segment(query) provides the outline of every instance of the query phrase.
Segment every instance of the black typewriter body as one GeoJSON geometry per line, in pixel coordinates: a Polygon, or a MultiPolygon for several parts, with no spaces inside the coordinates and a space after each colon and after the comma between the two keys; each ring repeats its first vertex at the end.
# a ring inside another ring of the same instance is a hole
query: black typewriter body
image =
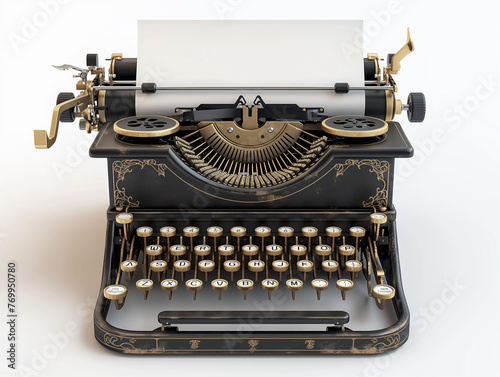
{"type": "Polygon", "coordinates": [[[193,104],[193,108],[181,108],[169,116],[135,114],[135,94],[139,92],[153,96],[157,91],[226,90],[222,88],[158,88],[153,82],[135,86],[137,60],[112,54],[109,82],[94,53],[87,56],[87,69],[64,65],[59,68],[80,70],[82,79],[76,86],[82,91],[78,97],[63,92],[56,106],[50,136],[35,130],[35,146],[48,149],[55,141],[59,120],[73,122],[75,115],[83,117],[82,129],[99,132],[90,149],[90,157],[107,159],[109,195],[102,281],[93,318],[96,341],[112,350],[129,354],[377,354],[396,349],[409,339],[409,312],[402,286],[396,228],[396,212],[393,202],[395,159],[412,157],[413,149],[395,115],[407,109],[410,121],[422,121],[425,115],[425,97],[420,93],[411,93],[406,106],[394,97],[397,88],[391,74],[398,73],[400,60],[414,49],[409,33],[407,45],[387,59],[392,64],[383,69],[376,53],[364,60],[365,87],[351,87],[344,82],[329,88],[293,88],[289,90],[332,90],[341,95],[357,90],[365,91],[365,113],[356,115],[325,114],[321,104],[315,108],[301,108],[300,103],[267,104],[257,88],[241,88],[241,92],[251,91],[257,95],[250,106],[236,88],[234,104],[193,104]]]}
{"type": "MultiPolygon", "coordinates": [[[[400,280],[396,232],[396,212],[392,203],[394,163],[396,157],[410,157],[413,151],[399,124],[390,121],[388,132],[382,140],[370,140],[365,144],[335,147],[335,140],[328,140],[323,154],[311,168],[294,179],[274,186],[257,189],[226,186],[209,180],[189,167],[182,158],[173,141],[160,146],[125,144],[117,137],[110,124],[103,127],[90,150],[91,157],[107,157],[110,202],[102,290],[116,281],[123,237],[119,233],[123,226],[115,222],[116,215],[125,208],[134,214],[134,225],[153,227],[152,240],[167,223],[179,230],[193,225],[201,230],[217,225],[225,230],[220,240],[228,236],[232,244],[237,245],[228,229],[236,225],[252,230],[260,226],[266,226],[273,230],[264,243],[269,243],[273,234],[283,246],[283,239],[276,234],[280,226],[289,226],[298,230],[308,225],[318,228],[322,236],[330,242],[323,230],[333,224],[347,230],[354,225],[370,229],[369,217],[374,208],[385,207],[388,221],[384,226],[385,236],[380,237],[378,255],[388,283],[396,289],[393,305],[398,319],[391,327],[378,331],[352,331],[344,328],[345,314],[324,310],[310,315],[291,311],[259,314],[271,322],[277,314],[282,323],[310,323],[315,320],[332,325],[323,331],[275,332],[266,330],[244,335],[236,331],[182,331],[176,327],[176,320],[182,324],[194,315],[203,317],[211,314],[202,310],[170,313],[163,313],[173,324],[150,332],[124,332],[106,322],[107,312],[115,309],[101,294],[95,313],[95,336],[105,347],[128,353],[235,353],[379,353],[395,348],[405,342],[408,336],[409,314],[400,280]]],[[[255,314],[250,311],[240,312],[236,302],[233,309],[214,314],[210,321],[225,323],[252,321],[255,314]]],[[[184,282],[195,275],[192,269],[184,277],[184,282]]],[[[202,242],[202,233],[195,238],[194,244],[202,242]]],[[[241,245],[250,242],[247,235],[240,241],[241,245]]],[[[206,243],[214,247],[213,241],[207,235],[206,243]]],[[[301,236],[299,243],[306,245],[308,240],[301,236]]],[[[190,293],[174,291],[172,301],[179,294],[190,293]]],[[[259,238],[254,235],[253,243],[260,245],[259,238]]],[[[209,273],[208,283],[217,271],[209,273]]],[[[271,270],[271,275],[277,278],[279,274],[271,270]]],[[[353,244],[352,237],[348,236],[349,243],[353,244]]],[[[366,243],[359,248],[369,248],[366,243]]],[[[247,276],[254,276],[249,270],[247,276]]],[[[248,292],[249,300],[253,292],[248,292]]]]}

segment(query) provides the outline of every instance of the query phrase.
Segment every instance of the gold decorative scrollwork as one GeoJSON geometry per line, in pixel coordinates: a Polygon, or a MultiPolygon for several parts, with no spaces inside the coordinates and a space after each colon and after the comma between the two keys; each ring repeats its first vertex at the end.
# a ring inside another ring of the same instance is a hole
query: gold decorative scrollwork
{"type": "Polygon", "coordinates": [[[103,338],[105,343],[113,348],[120,350],[136,350],[136,348],[133,343],[137,340],[133,338],[121,337],[105,332],[104,336],[103,338]]]}
{"type": "Polygon", "coordinates": [[[355,166],[359,169],[363,166],[367,166],[371,169],[369,171],[376,174],[377,180],[381,182],[383,186],[376,189],[375,195],[370,196],[368,201],[363,201],[362,203],[363,207],[387,207],[388,203],[388,178],[390,167],[389,162],[372,159],[364,159],[362,160],[346,160],[345,163],[339,163],[334,166],[334,168],[337,172],[336,177],[342,176],[350,167],[355,166]]]}
{"type": "Polygon", "coordinates": [[[198,349],[200,342],[200,340],[191,340],[189,341],[190,345],[190,348],[193,349],[198,349]]]}
{"type": "Polygon", "coordinates": [[[120,187],[120,183],[124,181],[126,174],[132,171],[132,167],[138,166],[142,169],[147,166],[151,167],[157,172],[159,176],[165,176],[165,171],[167,168],[166,164],[160,164],[155,161],[157,160],[152,159],[144,160],[135,159],[131,160],[120,160],[114,161],[112,165],[113,175],[114,203],[115,207],[139,207],[140,201],[133,201],[133,198],[125,193],[125,188],[120,187]]]}
{"type": "Polygon", "coordinates": [[[372,341],[374,344],[374,348],[381,351],[382,350],[391,349],[396,347],[401,341],[400,335],[399,333],[397,334],[392,335],[382,338],[373,338],[372,341]]]}
{"type": "Polygon", "coordinates": [[[306,345],[306,349],[313,349],[315,344],[315,340],[305,340],[305,342],[304,342],[306,345]]]}
{"type": "Polygon", "coordinates": [[[254,352],[259,343],[259,340],[253,339],[252,339],[248,341],[248,344],[250,348],[249,350],[250,352],[254,352]]]}

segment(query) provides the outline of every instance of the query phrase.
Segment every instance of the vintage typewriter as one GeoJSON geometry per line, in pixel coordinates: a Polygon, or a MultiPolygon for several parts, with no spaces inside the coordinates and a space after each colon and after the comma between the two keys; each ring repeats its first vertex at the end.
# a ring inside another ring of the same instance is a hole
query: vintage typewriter
{"type": "Polygon", "coordinates": [[[364,59],[364,87],[335,82],[331,87],[162,87],[153,82],[136,85],[136,59],[112,54],[108,72],[99,64],[97,54],[87,54],[86,69],[68,65],[55,68],[78,70],[77,97],[70,93],[59,93],[48,136],[42,129],[34,132],[36,148],[50,148],[56,140],[59,122],[72,122],[80,116],[80,129],[99,132],[89,152],[92,157],[107,158],[110,206],[107,212],[107,231],[102,282],[94,317],[96,339],[107,348],[124,353],[141,354],[373,354],[393,350],[406,342],[409,332],[409,313],[402,288],[396,234],[396,211],[392,202],[395,159],[412,157],[413,150],[400,125],[392,119],[406,110],[410,122],[422,122],[426,113],[423,93],[410,93],[406,105],[396,98],[397,86],[393,77],[400,69],[401,60],[415,49],[408,29],[407,43],[396,53],[388,55],[385,66],[376,53],[364,59]],[[135,113],[135,96],[141,93],[152,97],[163,91],[192,91],[254,91],[254,99],[236,95],[232,103],[200,103],[178,108],[170,116],[135,113]],[[299,100],[295,103],[268,103],[260,90],[294,91],[332,90],[342,95],[361,90],[366,100],[364,114],[327,114],[320,102],[317,107],[302,107],[299,100]]]}

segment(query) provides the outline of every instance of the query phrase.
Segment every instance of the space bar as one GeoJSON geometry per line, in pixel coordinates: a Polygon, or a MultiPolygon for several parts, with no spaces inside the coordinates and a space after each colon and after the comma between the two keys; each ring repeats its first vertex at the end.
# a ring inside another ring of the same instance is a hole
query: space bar
{"type": "Polygon", "coordinates": [[[270,312],[248,311],[161,311],[158,316],[158,320],[163,326],[175,327],[179,325],[194,324],[238,324],[250,321],[265,324],[325,324],[329,326],[340,326],[346,324],[349,320],[349,313],[342,311],[268,311],[270,312]]]}

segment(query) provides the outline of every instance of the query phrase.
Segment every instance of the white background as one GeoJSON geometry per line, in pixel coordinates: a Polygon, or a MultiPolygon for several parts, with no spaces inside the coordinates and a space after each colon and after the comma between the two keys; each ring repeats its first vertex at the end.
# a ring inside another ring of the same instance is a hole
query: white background
{"type": "MultiPolygon", "coordinates": [[[[0,314],[6,312],[6,261],[18,261],[19,329],[18,365],[37,376],[174,375],[272,375],[303,376],[308,373],[326,376],[492,376],[496,367],[498,328],[499,207],[498,202],[499,85],[498,10],[497,1],[280,1],[220,0],[196,1],[66,1],[44,18],[42,4],[50,1],[8,1],[2,0],[0,153],[1,201],[0,314]],[[405,59],[397,80],[403,100],[409,91],[425,91],[428,105],[427,118],[424,124],[409,124],[404,116],[399,118],[416,150],[415,158],[398,164],[394,202],[398,210],[398,233],[405,290],[412,314],[411,340],[398,351],[382,356],[368,357],[321,356],[315,357],[131,357],[108,351],[94,341],[91,315],[100,281],[107,201],[106,162],[87,157],[88,146],[93,137],[78,131],[76,125],[63,124],[57,144],[48,151],[34,150],[32,129],[48,129],[57,92],[73,90],[75,81],[69,74],[53,70],[50,65],[66,63],[84,66],[86,52],[98,52],[102,59],[117,51],[131,57],[136,55],[136,19],[160,19],[365,19],[365,52],[377,52],[383,56],[398,49],[405,40],[406,27],[411,26],[417,51],[405,59]],[[40,357],[64,331],[70,334],[48,361],[40,357]],[[23,37],[23,25],[38,17],[39,28],[23,37]],[[26,38],[19,46],[11,41],[14,35],[26,38]]],[[[0,331],[0,376],[10,375],[6,365],[6,325],[0,331]]]]}

